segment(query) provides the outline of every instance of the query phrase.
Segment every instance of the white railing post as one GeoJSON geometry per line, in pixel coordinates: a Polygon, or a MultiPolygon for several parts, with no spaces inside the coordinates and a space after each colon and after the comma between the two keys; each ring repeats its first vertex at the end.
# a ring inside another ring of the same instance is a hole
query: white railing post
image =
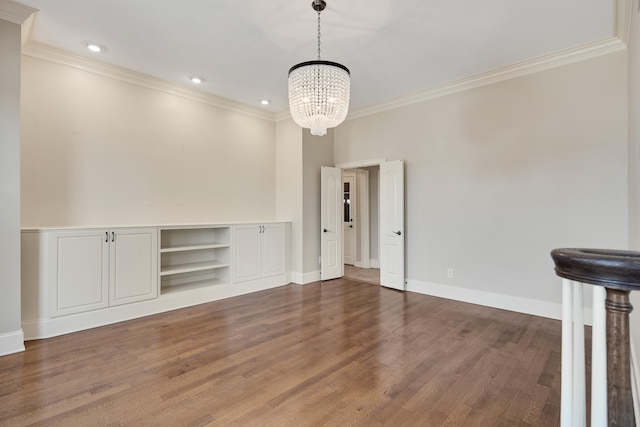
{"type": "Polygon", "coordinates": [[[603,286],[593,286],[593,313],[592,336],[592,359],[591,368],[592,372],[591,383],[591,425],[594,427],[607,426],[608,422],[607,403],[607,367],[606,320],[606,312],[605,308],[606,290],[603,286]]]}
{"type": "Polygon", "coordinates": [[[578,282],[573,281],[573,374],[573,400],[574,426],[578,427],[582,427],[586,426],[586,384],[585,361],[584,319],[583,300],[583,284],[578,282]]]}
{"type": "Polygon", "coordinates": [[[636,425],[634,418],[638,419],[638,402],[634,401],[634,378],[629,371],[633,370],[633,349],[630,345],[630,313],[634,310],[628,295],[633,291],[640,291],[640,252],[604,249],[584,249],[567,248],[551,250],[551,255],[554,261],[556,274],[563,278],[562,363],[561,427],[584,426],[587,417],[584,366],[584,335],[582,289],[583,285],[574,279],[593,286],[593,312],[591,374],[591,425],[595,427],[636,425]]]}
{"type": "Polygon", "coordinates": [[[584,325],[582,304],[583,298],[582,284],[563,278],[563,306],[562,329],[562,348],[561,361],[562,365],[561,376],[561,427],[586,427],[585,359],[584,342],[584,325]]]}
{"type": "Polygon", "coordinates": [[[561,367],[561,427],[573,427],[573,322],[573,287],[571,281],[567,279],[563,279],[563,300],[562,329],[561,367]]]}

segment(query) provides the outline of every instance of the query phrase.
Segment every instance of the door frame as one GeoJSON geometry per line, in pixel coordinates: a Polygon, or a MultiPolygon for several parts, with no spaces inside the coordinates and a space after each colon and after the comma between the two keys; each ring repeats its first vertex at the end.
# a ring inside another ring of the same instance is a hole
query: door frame
{"type": "MultiPolygon", "coordinates": [[[[368,195],[369,187],[369,180],[368,171],[366,171],[366,194],[362,194],[363,198],[362,197],[363,202],[360,206],[367,210],[364,216],[366,220],[361,223],[361,230],[367,227],[367,233],[361,233],[361,238],[360,242],[361,246],[361,265],[357,267],[367,268],[371,268],[369,245],[370,241],[369,220],[369,199],[368,195]]],[[[372,166],[379,166],[383,163],[387,162],[387,158],[376,158],[366,160],[335,164],[335,167],[344,170],[355,170],[372,166]]],[[[356,182],[358,179],[358,173],[356,176],[356,182]]],[[[379,248],[377,253],[380,254],[379,248]]],[[[381,262],[378,259],[378,264],[381,262]]]]}
{"type": "MultiPolygon", "coordinates": [[[[354,171],[342,169],[342,175],[343,187],[346,181],[345,178],[350,178],[351,183],[349,192],[351,201],[349,211],[351,221],[350,222],[352,237],[350,251],[352,259],[351,265],[356,266],[356,260],[357,256],[356,249],[356,239],[359,230],[357,216],[359,214],[359,210],[357,206],[358,195],[357,186],[357,175],[354,171]]],[[[343,231],[343,262],[347,265],[345,255],[347,252],[345,242],[345,231],[343,231]]]]}
{"type": "Polygon", "coordinates": [[[345,174],[353,174],[355,177],[354,191],[352,199],[353,203],[353,227],[355,239],[354,240],[354,252],[355,256],[353,266],[360,268],[371,268],[371,264],[369,246],[370,237],[369,186],[369,171],[366,169],[358,168],[356,169],[343,169],[343,178],[345,174]],[[357,250],[359,244],[360,250],[357,250]]]}

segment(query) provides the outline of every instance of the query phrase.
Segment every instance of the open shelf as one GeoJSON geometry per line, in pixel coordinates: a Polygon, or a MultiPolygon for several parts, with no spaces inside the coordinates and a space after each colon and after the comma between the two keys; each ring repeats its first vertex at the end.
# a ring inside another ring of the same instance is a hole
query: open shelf
{"type": "Polygon", "coordinates": [[[161,248],[160,251],[162,253],[179,252],[184,251],[188,251],[208,249],[224,248],[231,246],[227,243],[204,243],[206,244],[188,245],[183,245],[169,246],[161,248]]]}
{"type": "Polygon", "coordinates": [[[160,276],[186,273],[220,268],[229,267],[229,264],[213,260],[211,261],[196,262],[190,263],[167,266],[163,266],[160,272],[160,276]]]}
{"type": "Polygon", "coordinates": [[[169,228],[160,230],[160,275],[161,279],[160,290],[161,295],[171,294],[230,283],[231,237],[230,227],[226,226],[218,227],[203,227],[169,228]]]}
{"type": "Polygon", "coordinates": [[[170,286],[166,286],[162,287],[161,296],[174,294],[182,292],[200,290],[209,288],[215,286],[219,286],[228,284],[229,283],[219,279],[209,279],[196,281],[178,285],[170,286]]]}

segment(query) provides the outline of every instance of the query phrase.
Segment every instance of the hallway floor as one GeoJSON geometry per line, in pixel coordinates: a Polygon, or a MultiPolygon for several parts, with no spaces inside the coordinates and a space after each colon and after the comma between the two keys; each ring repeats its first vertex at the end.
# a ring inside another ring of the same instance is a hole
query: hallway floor
{"type": "Polygon", "coordinates": [[[352,265],[344,264],[344,277],[347,278],[364,282],[376,284],[380,284],[380,270],[376,268],[362,268],[356,267],[352,265]]]}

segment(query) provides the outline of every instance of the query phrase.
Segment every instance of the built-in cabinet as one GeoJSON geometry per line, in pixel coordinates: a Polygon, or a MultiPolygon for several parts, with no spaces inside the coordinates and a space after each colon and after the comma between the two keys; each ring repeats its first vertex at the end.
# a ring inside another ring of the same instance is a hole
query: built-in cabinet
{"type": "Polygon", "coordinates": [[[157,298],[158,294],[157,228],[125,228],[121,229],[110,230],[111,238],[110,244],[109,297],[110,306],[157,298]]]}
{"type": "Polygon", "coordinates": [[[206,225],[67,229],[25,229],[22,233],[22,299],[23,329],[26,339],[43,338],[175,309],[279,286],[289,283],[288,258],[290,254],[290,223],[206,225]]]}
{"type": "Polygon", "coordinates": [[[107,230],[81,230],[77,231],[66,231],[52,232],[50,236],[49,275],[50,309],[50,316],[56,316],[107,307],[109,303],[108,291],[109,269],[109,234],[107,230]]]}
{"type": "Polygon", "coordinates": [[[58,316],[153,298],[157,297],[157,230],[153,228],[133,228],[129,229],[97,229],[57,231],[51,232],[49,240],[49,284],[51,316],[58,316]]]}
{"type": "Polygon", "coordinates": [[[283,224],[253,224],[251,225],[240,225],[234,227],[234,250],[235,258],[233,280],[237,283],[284,274],[285,270],[285,229],[283,224]]]}

